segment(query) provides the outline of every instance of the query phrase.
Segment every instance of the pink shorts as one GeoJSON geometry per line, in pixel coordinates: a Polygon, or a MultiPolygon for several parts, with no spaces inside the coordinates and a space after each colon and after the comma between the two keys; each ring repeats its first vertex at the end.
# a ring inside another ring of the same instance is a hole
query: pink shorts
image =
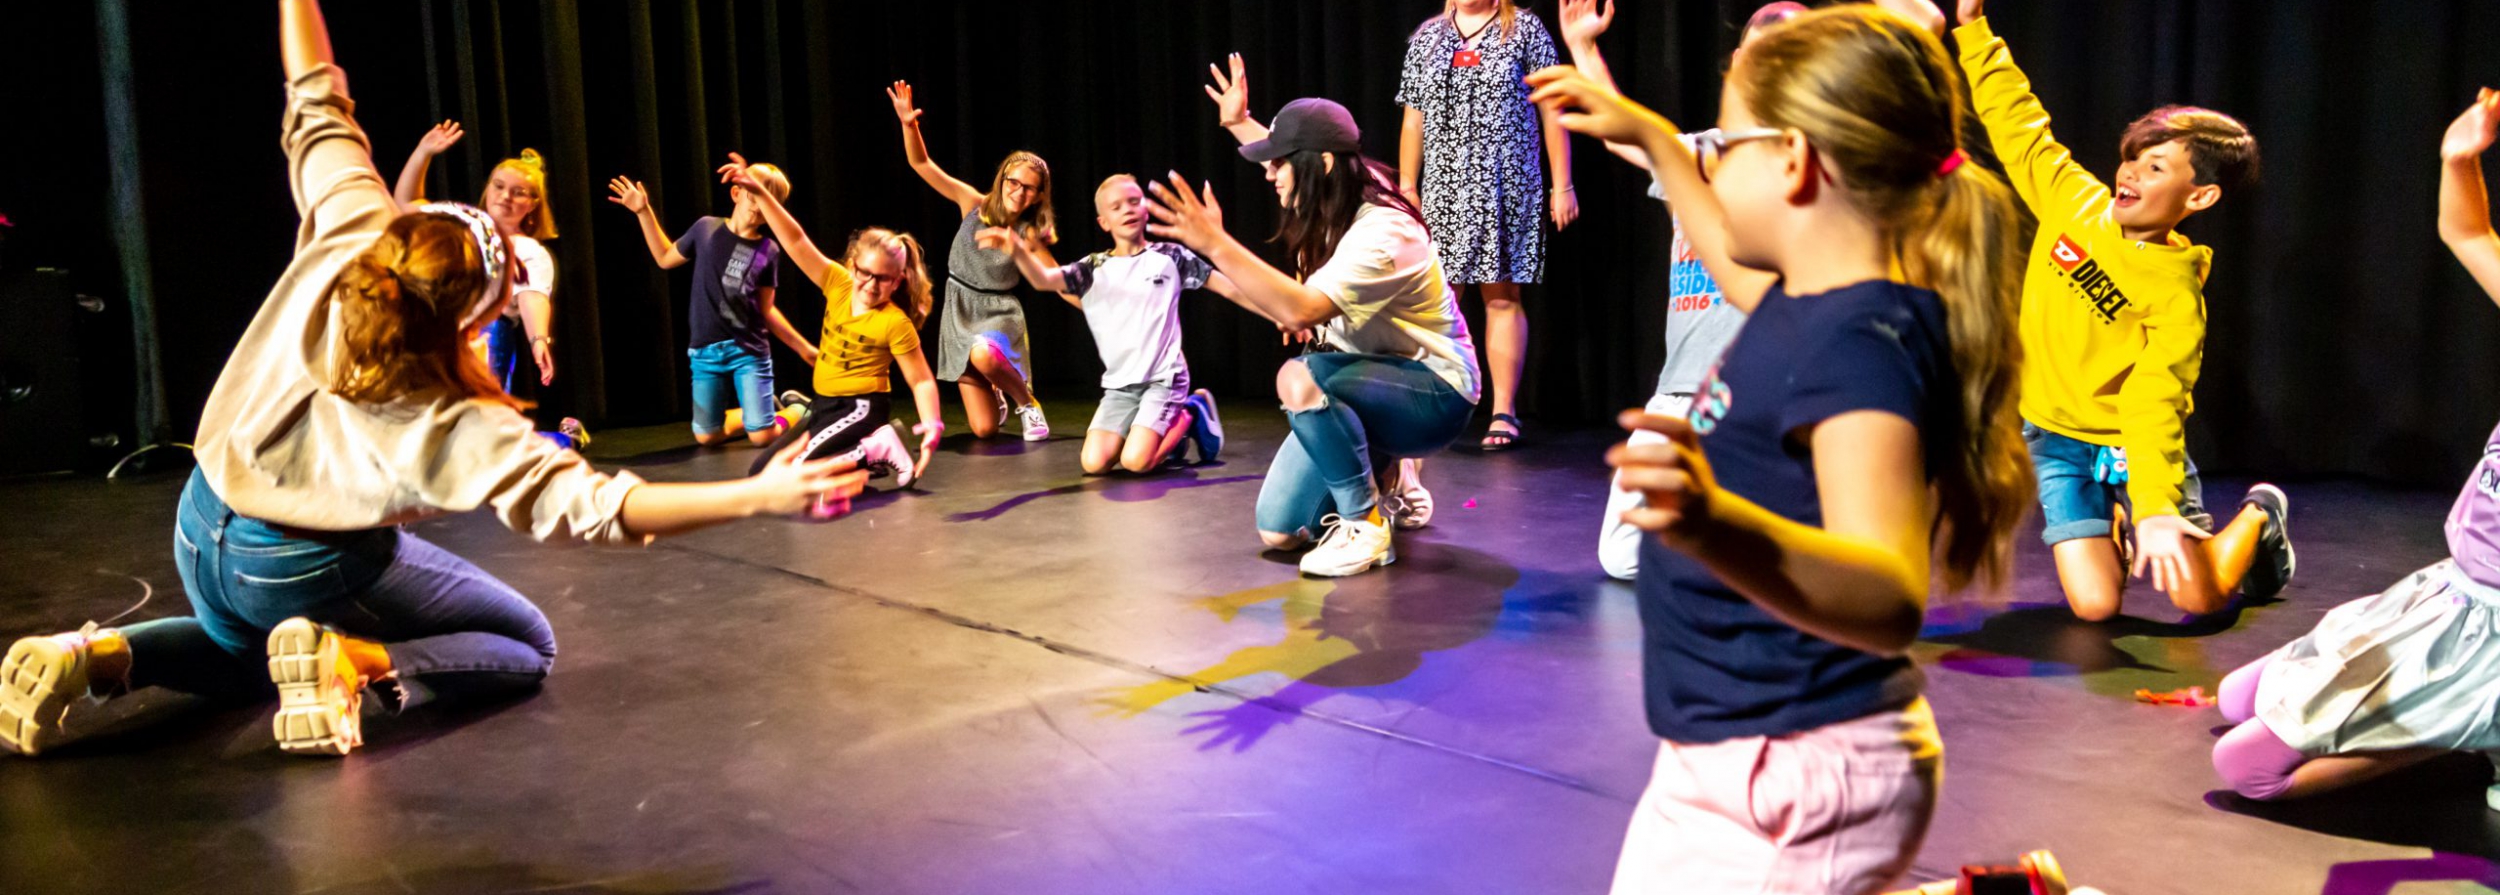
{"type": "Polygon", "coordinates": [[[1907,707],[1789,735],[1740,738],[1697,746],[1663,741],[1652,777],[1630,824],[1612,890],[1617,895],[1633,893],[1800,895],[1879,892],[1907,870],[1930,823],[1942,778],[1942,747],[1929,705],[1923,698],[1907,707]]]}

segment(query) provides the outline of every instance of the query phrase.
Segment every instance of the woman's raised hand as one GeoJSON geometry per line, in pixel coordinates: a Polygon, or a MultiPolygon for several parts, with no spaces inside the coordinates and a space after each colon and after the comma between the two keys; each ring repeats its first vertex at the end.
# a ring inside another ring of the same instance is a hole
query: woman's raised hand
{"type": "Polygon", "coordinates": [[[1194,191],[1179,174],[1168,173],[1169,186],[1162,182],[1150,182],[1149,188],[1154,197],[1147,202],[1147,210],[1157,223],[1149,225],[1148,230],[1153,235],[1174,240],[1203,256],[1211,252],[1226,236],[1223,226],[1222,211],[1209,185],[1194,191]]]}
{"type": "Polygon", "coordinates": [[[1208,96],[1217,104],[1219,111],[1219,125],[1228,127],[1245,122],[1248,117],[1249,88],[1244,61],[1239,52],[1228,54],[1229,74],[1212,63],[1208,67],[1214,84],[1204,88],[1208,96]]]}

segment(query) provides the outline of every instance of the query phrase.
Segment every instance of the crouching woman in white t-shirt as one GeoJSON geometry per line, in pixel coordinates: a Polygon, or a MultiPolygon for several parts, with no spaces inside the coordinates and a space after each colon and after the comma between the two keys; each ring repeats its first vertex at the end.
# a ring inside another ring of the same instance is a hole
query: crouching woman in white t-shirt
{"type": "Polygon", "coordinates": [[[1248,305],[1289,331],[1314,330],[1323,350],[1284,363],[1276,383],[1293,431],[1270,466],[1255,512],[1262,537],[1270,548],[1290,549],[1319,540],[1300,562],[1303,573],[1348,576],[1394,561],[1389,522],[1375,478],[1375,462],[1420,457],[1439,451],[1460,436],[1481,393],[1474,348],[1417,209],[1384,182],[1385,167],[1359,155],[1359,131],[1342,105],[1309,97],[1285,105],[1268,129],[1248,120],[1236,98],[1246,92],[1236,64],[1219,104],[1246,157],[1263,164],[1283,207],[1281,234],[1299,276],[1269,266],[1225,232],[1213,195],[1200,196],[1175,174],[1170,185],[1155,184],[1154,234],[1182,242],[1233,281],[1248,305]]]}

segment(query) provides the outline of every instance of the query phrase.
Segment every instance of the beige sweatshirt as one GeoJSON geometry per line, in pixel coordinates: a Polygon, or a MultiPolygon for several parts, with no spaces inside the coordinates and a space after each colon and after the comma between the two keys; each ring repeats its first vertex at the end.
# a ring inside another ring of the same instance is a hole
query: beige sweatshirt
{"type": "Polygon", "coordinates": [[[343,327],[324,294],[341,269],[375,239],[400,211],[372,162],[368,140],[353,119],[343,71],[323,65],[290,83],[282,138],[296,205],[302,217],[294,257],[239,343],[209,397],[195,442],[197,461],[208,483],[238,514],[301,529],[343,531],[388,526],[486,506],[508,527],[540,539],[574,537],[603,542],[633,542],[619,518],[625,495],[643,481],[630,473],[600,474],[578,455],[535,433],[529,420],[507,407],[438,390],[414,393],[387,404],[356,404],[329,391],[343,327]]]}

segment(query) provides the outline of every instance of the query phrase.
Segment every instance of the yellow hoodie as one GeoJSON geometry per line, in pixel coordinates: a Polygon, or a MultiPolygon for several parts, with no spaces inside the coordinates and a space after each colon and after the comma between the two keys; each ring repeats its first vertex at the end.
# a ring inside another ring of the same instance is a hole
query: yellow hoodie
{"type": "Polygon", "coordinates": [[[1954,31],[1978,114],[2014,188],[2040,221],[2022,292],[2019,329],[2024,354],[2020,414],[2035,426],[2088,443],[2125,448],[2129,471],[2127,491],[2136,519],[2179,514],[2185,460],[2184,422],[2193,409],[2192,390],[2200,369],[2206,319],[2202,290],[2212,253],[2173,231],[2166,245],[2127,240],[2114,220],[2112,189],[2078,164],[2050,132],[2048,115],[1984,18],[1954,31]]]}

